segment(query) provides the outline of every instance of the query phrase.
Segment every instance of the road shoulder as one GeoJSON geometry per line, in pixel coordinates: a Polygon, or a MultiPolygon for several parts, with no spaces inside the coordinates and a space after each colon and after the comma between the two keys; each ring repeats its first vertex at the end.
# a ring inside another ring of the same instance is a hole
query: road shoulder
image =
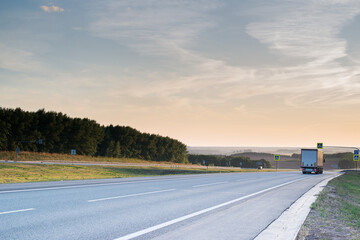
{"type": "Polygon", "coordinates": [[[314,187],[304,194],[285,211],[284,211],[280,217],[273,222],[263,231],[254,239],[257,240],[266,240],[270,239],[279,240],[284,240],[295,239],[301,227],[309,213],[311,204],[316,200],[317,196],[327,184],[331,180],[337,177],[342,174],[337,174],[326,179],[314,186],[314,187]]]}
{"type": "Polygon", "coordinates": [[[301,228],[297,237],[296,240],[315,239],[332,239],[336,240],[355,239],[360,239],[360,173],[355,171],[345,171],[343,175],[329,182],[326,187],[319,195],[316,201],[312,204],[310,212],[301,228]]]}

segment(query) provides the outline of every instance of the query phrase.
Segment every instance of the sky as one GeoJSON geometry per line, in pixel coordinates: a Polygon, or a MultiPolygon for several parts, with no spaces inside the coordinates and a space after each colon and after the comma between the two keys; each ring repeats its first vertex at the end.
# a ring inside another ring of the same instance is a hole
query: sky
{"type": "Polygon", "coordinates": [[[316,146],[316,142],[323,142],[325,146],[359,146],[360,134],[360,0],[122,0],[88,0],[84,1],[64,0],[18,0],[14,1],[0,1],[0,107],[9,108],[19,107],[28,111],[44,110],[62,112],[71,117],[90,118],[104,125],[119,125],[130,126],[141,131],[175,138],[190,146],[316,146]]]}

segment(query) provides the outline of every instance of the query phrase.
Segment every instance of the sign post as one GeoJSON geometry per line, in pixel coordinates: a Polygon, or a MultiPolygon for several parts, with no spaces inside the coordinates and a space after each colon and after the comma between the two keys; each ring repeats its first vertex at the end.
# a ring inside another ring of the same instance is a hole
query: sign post
{"type": "Polygon", "coordinates": [[[280,161],[280,155],[274,155],[274,160],[276,163],[276,172],[278,169],[278,161],[280,161]]]}
{"type": "Polygon", "coordinates": [[[19,155],[20,151],[19,143],[36,143],[40,145],[43,144],[43,140],[41,139],[37,140],[25,141],[21,140],[17,142],[16,155],[16,163],[18,159],[18,153],[19,155]]]}
{"type": "Polygon", "coordinates": [[[72,160],[72,165],[73,163],[73,155],[76,155],[76,149],[71,149],[71,153],[72,157],[71,156],[72,160]]]}
{"type": "Polygon", "coordinates": [[[20,153],[20,149],[19,146],[17,146],[16,151],[16,163],[18,160],[18,154],[20,153]]]}
{"type": "MultiPolygon", "coordinates": [[[[356,163],[356,172],[357,170],[357,165],[359,164],[357,164],[359,160],[359,154],[354,154],[353,157],[353,159],[356,163]]],[[[356,151],[355,149],[354,153],[356,151]]],[[[358,150],[357,151],[358,153],[358,150]]]]}

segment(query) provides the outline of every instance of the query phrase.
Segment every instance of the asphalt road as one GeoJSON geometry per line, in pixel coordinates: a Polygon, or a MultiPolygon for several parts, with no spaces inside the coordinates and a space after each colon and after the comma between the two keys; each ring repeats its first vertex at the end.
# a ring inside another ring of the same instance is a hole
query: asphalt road
{"type": "Polygon", "coordinates": [[[266,172],[262,173],[243,173],[170,176],[123,179],[113,179],[14,184],[0,184],[0,239],[128,239],[132,238],[145,239],[253,239],[295,201],[313,186],[334,173],[326,172],[322,175],[304,175],[299,172],[266,172]]]}
{"type": "Polygon", "coordinates": [[[205,166],[193,164],[178,164],[169,162],[164,164],[154,162],[150,163],[119,163],[109,162],[111,163],[103,162],[82,162],[58,160],[46,160],[26,161],[22,161],[4,160],[0,160],[0,163],[8,163],[29,164],[33,164],[56,165],[68,165],[91,166],[114,166],[141,167],[166,167],[170,168],[174,167],[189,168],[195,168],[204,169],[208,168],[215,169],[228,169],[228,167],[216,166],[205,166]]]}

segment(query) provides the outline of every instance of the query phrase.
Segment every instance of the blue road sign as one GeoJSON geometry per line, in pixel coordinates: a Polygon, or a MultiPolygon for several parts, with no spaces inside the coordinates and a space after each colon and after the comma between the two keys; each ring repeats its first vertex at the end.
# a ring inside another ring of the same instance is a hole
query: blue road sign
{"type": "Polygon", "coordinates": [[[319,149],[323,149],[323,143],[317,143],[317,148],[319,149]]]}
{"type": "Polygon", "coordinates": [[[274,161],[279,161],[280,159],[280,155],[274,155],[274,161]]]}
{"type": "Polygon", "coordinates": [[[359,150],[357,149],[358,150],[354,150],[354,154],[360,155],[359,154],[359,150]]]}
{"type": "Polygon", "coordinates": [[[74,149],[71,150],[71,155],[76,155],[76,150],[74,149]]]}
{"type": "Polygon", "coordinates": [[[354,154],[353,157],[354,162],[355,161],[359,161],[359,154],[354,154]]]}

